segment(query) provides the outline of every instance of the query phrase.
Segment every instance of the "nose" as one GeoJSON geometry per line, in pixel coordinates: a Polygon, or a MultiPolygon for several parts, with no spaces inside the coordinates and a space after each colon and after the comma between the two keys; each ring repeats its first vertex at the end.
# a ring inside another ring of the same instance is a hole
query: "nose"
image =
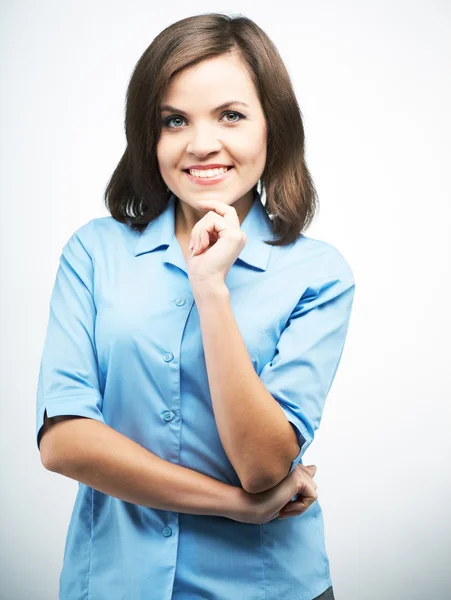
{"type": "Polygon", "coordinates": [[[206,127],[198,127],[192,129],[192,134],[186,149],[188,153],[201,157],[208,156],[209,154],[218,152],[221,148],[221,143],[215,135],[214,128],[206,127]]]}

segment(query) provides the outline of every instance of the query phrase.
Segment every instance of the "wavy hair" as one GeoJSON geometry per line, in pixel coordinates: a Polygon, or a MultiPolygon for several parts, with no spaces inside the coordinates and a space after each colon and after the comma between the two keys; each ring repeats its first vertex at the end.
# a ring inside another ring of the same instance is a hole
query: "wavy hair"
{"type": "Polygon", "coordinates": [[[265,167],[260,180],[260,193],[266,196],[266,212],[270,216],[272,230],[276,239],[265,242],[270,245],[287,245],[299,237],[311,223],[318,207],[317,193],[304,156],[305,136],[302,115],[295,96],[288,72],[274,44],[260,27],[250,19],[241,15],[234,16],[218,13],[207,13],[178,20],[158,34],[139,59],[132,73],[127,90],[125,117],[126,148],[106,187],[104,195],[105,205],[114,219],[127,224],[135,230],[142,232],[150,222],[165,210],[171,194],[161,176],[157,160],[156,146],[161,134],[160,105],[172,77],[181,71],[208,58],[237,52],[246,65],[256,89],[267,123],[267,154],[265,167]]]}

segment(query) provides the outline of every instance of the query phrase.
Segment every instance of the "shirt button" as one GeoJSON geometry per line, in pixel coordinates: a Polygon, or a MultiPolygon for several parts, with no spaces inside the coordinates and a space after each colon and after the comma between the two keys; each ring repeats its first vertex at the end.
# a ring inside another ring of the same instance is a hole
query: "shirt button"
{"type": "Polygon", "coordinates": [[[172,529],[169,527],[165,527],[162,532],[165,537],[168,537],[172,535],[172,529]]]}
{"type": "Polygon", "coordinates": [[[183,298],[178,298],[175,302],[176,305],[178,306],[182,306],[186,304],[186,300],[183,298]]]}
{"type": "Polygon", "coordinates": [[[170,352],[169,352],[164,355],[164,361],[167,362],[172,361],[174,357],[174,355],[170,352]]]}
{"type": "Polygon", "coordinates": [[[165,411],[163,415],[163,419],[166,421],[171,421],[174,417],[174,413],[171,411],[165,411]]]}

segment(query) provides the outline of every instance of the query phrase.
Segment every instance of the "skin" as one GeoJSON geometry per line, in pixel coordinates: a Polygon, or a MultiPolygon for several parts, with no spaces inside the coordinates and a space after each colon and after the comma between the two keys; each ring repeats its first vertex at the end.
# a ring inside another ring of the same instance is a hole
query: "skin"
{"type": "Polygon", "coordinates": [[[240,225],[251,208],[253,200],[252,189],[262,175],[266,160],[267,128],[266,119],[255,88],[242,60],[236,53],[207,59],[178,73],[171,82],[163,99],[162,106],[167,104],[185,111],[185,115],[165,109],[161,114],[163,120],[173,116],[166,126],[162,124],[162,131],[157,147],[157,158],[162,178],[179,200],[176,206],[175,235],[179,240],[188,241],[194,226],[205,214],[205,210],[199,208],[198,200],[216,200],[235,207],[240,225]],[[233,165],[234,170],[224,182],[209,186],[201,186],[190,181],[182,169],[193,164],[216,164],[233,165]],[[213,113],[213,109],[229,100],[238,100],[249,106],[232,105],[213,113]],[[240,117],[237,112],[246,118],[240,117]]]}
{"type": "MultiPolygon", "coordinates": [[[[162,130],[157,146],[157,157],[162,179],[178,199],[175,214],[175,233],[187,261],[189,278],[204,328],[203,333],[204,344],[208,347],[208,331],[213,331],[213,325],[208,325],[208,315],[213,305],[228,292],[225,282],[226,275],[248,240],[240,228],[253,203],[253,189],[265,169],[267,141],[267,122],[254,85],[245,65],[236,53],[208,59],[179,73],[171,82],[161,104],[177,108],[161,110],[162,130]],[[213,185],[203,186],[192,182],[183,171],[191,164],[205,165],[215,163],[234,166],[226,180],[213,185]],[[245,103],[247,107],[234,103],[215,111],[219,105],[232,100],[238,100],[245,103]]],[[[258,494],[246,494],[246,505],[262,502],[269,509],[267,518],[271,519],[278,515],[295,516],[305,511],[317,498],[316,485],[312,479],[316,472],[316,467],[299,465],[291,476],[296,478],[298,500],[291,503],[293,481],[287,477],[277,485],[258,494]],[[289,513],[284,512],[288,507],[293,510],[289,513]]],[[[237,349],[232,354],[239,365],[243,365],[248,358],[237,338],[227,339],[232,333],[224,331],[218,336],[237,349]]],[[[209,376],[217,389],[223,379],[221,373],[212,373],[210,364],[209,376]]],[[[207,354],[214,356],[216,349],[209,346],[207,354]]],[[[249,391],[253,391],[258,382],[249,383],[249,391]]],[[[230,422],[230,415],[223,415],[222,420],[230,422]]],[[[228,305],[223,307],[223,311],[230,310],[228,305]]]]}

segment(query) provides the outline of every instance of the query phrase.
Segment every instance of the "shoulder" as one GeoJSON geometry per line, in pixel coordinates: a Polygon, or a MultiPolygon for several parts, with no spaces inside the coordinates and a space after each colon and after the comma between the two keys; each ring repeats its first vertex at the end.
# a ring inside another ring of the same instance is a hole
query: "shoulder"
{"type": "Polygon", "coordinates": [[[106,216],[104,217],[97,217],[90,220],[76,229],[72,235],[77,237],[82,240],[92,240],[94,241],[100,236],[116,235],[125,234],[133,230],[127,225],[118,221],[111,216],[106,216]]]}
{"type": "Polygon", "coordinates": [[[295,268],[300,270],[301,273],[308,276],[309,280],[319,280],[333,278],[338,278],[342,280],[346,280],[349,284],[354,284],[354,275],[349,261],[337,247],[328,242],[301,234],[302,235],[293,242],[290,254],[292,255],[295,268]]]}
{"type": "Polygon", "coordinates": [[[119,222],[111,216],[104,217],[97,217],[90,220],[74,230],[67,243],[77,243],[83,246],[87,253],[94,257],[100,248],[106,250],[117,245],[122,240],[128,239],[135,240],[139,237],[140,233],[131,229],[127,224],[119,222]]]}

